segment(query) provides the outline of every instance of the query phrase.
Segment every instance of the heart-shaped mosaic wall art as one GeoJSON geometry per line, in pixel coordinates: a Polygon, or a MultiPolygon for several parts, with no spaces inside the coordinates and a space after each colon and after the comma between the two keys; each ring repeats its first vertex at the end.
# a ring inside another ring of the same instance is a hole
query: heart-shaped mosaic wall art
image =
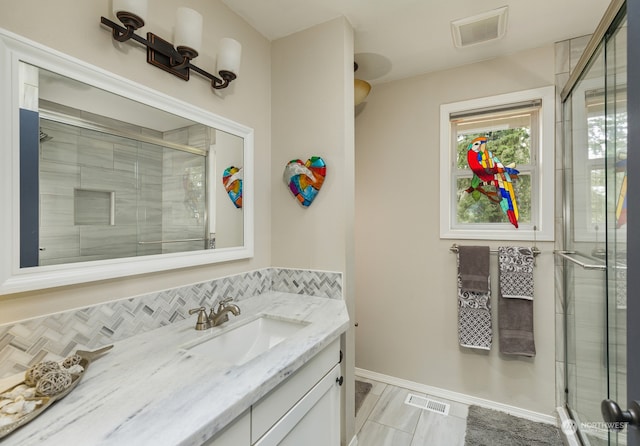
{"type": "Polygon", "coordinates": [[[224,170],[222,181],[226,191],[236,208],[242,208],[243,182],[243,169],[231,166],[224,170]]]}
{"type": "Polygon", "coordinates": [[[316,197],[324,182],[326,174],[326,165],[323,159],[317,156],[313,156],[304,163],[299,159],[290,161],[284,169],[283,180],[295,197],[303,206],[308,207],[316,197]]]}

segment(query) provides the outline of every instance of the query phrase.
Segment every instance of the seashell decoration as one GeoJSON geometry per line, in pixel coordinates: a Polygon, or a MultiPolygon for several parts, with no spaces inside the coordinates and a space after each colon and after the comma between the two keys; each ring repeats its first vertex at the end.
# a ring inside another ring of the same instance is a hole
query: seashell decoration
{"type": "Polygon", "coordinates": [[[77,364],[70,367],[66,368],[67,371],[73,375],[80,375],[82,372],[83,374],[84,369],[81,365],[77,364]]]}
{"type": "Polygon", "coordinates": [[[10,392],[6,392],[0,395],[0,427],[10,424],[21,417],[34,411],[37,407],[43,403],[42,398],[37,398],[35,388],[24,385],[19,385],[10,392]]]}
{"type": "Polygon", "coordinates": [[[15,414],[22,411],[22,410],[24,406],[25,400],[23,396],[18,396],[14,401],[9,404],[5,405],[3,409],[3,412],[9,414],[15,414]]]}
{"type": "Polygon", "coordinates": [[[4,399],[13,400],[20,396],[27,398],[31,398],[35,396],[35,388],[28,386],[24,384],[21,384],[12,389],[10,392],[6,392],[0,395],[1,401],[4,401],[4,399]]]}

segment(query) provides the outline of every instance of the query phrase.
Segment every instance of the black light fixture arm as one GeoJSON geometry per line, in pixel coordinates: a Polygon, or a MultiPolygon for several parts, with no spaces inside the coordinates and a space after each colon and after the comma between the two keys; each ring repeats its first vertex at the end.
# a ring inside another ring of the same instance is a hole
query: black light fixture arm
{"type": "Polygon", "coordinates": [[[198,52],[188,47],[180,46],[176,48],[170,43],[149,32],[146,39],[136,34],[135,30],[143,26],[145,22],[136,15],[124,12],[118,12],[118,18],[123,23],[124,27],[102,16],[101,23],[112,30],[112,38],[120,43],[131,39],[147,47],[147,61],[152,64],[185,80],[189,80],[189,72],[192,70],[211,81],[212,89],[225,89],[237,76],[233,72],[221,70],[218,77],[202,69],[191,63],[191,59],[198,57],[198,52]]]}
{"type": "Polygon", "coordinates": [[[120,42],[124,42],[130,39],[136,40],[138,42],[146,46],[150,46],[150,42],[134,33],[137,28],[129,24],[125,27],[121,26],[110,20],[104,17],[101,17],[101,23],[112,29],[112,35],[113,39],[120,42]]]}

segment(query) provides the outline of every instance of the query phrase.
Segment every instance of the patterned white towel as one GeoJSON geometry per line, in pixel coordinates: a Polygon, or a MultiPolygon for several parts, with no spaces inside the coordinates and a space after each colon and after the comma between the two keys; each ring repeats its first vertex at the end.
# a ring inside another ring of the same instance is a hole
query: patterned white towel
{"type": "Polygon", "coordinates": [[[498,247],[499,263],[499,267],[500,293],[503,298],[513,298],[533,300],[534,292],[534,282],[533,278],[534,258],[532,250],[527,247],[509,247],[498,247]]]}
{"type": "Polygon", "coordinates": [[[490,350],[492,343],[492,323],[490,297],[490,283],[488,283],[488,292],[484,293],[469,291],[463,291],[461,277],[458,268],[457,283],[458,305],[458,325],[459,345],[463,347],[490,350]]]}

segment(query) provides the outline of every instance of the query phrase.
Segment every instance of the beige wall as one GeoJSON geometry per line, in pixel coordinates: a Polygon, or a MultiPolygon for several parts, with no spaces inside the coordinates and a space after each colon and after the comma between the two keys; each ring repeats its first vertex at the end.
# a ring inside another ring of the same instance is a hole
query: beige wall
{"type": "MultiPolygon", "coordinates": [[[[54,3],[27,0],[6,9],[0,17],[0,26],[57,50],[251,127],[255,129],[255,254],[254,259],[11,295],[0,296],[0,324],[118,299],[272,265],[341,271],[350,314],[354,314],[353,245],[354,208],[353,51],[353,31],[346,19],[339,19],[270,43],[217,0],[191,0],[188,5],[204,15],[204,41],[210,43],[196,60],[197,64],[210,71],[214,70],[217,41],[225,35],[239,40],[243,46],[243,58],[239,79],[226,91],[214,95],[207,81],[195,76],[187,83],[147,64],[144,50],[134,45],[113,43],[109,32],[99,25],[100,15],[110,16],[110,2],[61,0],[54,3]],[[323,156],[328,165],[328,178],[318,198],[309,209],[303,209],[294,200],[282,181],[284,165],[293,158],[307,158],[313,155],[323,156]]],[[[171,40],[175,9],[184,2],[168,0],[153,3],[144,31],[150,30],[171,40]]],[[[353,397],[354,335],[351,330],[344,338],[346,385],[345,413],[354,414],[353,397]]],[[[353,416],[344,423],[345,434],[350,441],[353,434],[353,416]]]]}
{"type": "MultiPolygon", "coordinates": [[[[356,319],[359,324],[356,333],[356,367],[444,389],[519,407],[550,415],[555,407],[554,385],[555,375],[553,243],[537,243],[543,254],[537,259],[534,310],[537,356],[533,359],[503,357],[498,353],[496,292],[493,293],[494,345],[489,353],[460,348],[457,339],[456,261],[449,248],[454,243],[501,245],[500,241],[440,240],[439,235],[439,104],[546,86],[554,84],[554,53],[552,45],[493,60],[381,85],[376,85],[356,119],[356,319]]],[[[497,285],[497,258],[492,258],[492,283],[497,285]]],[[[552,210],[554,203],[543,203],[552,210]]]]}
{"type": "MultiPolygon", "coordinates": [[[[271,185],[272,191],[272,266],[339,271],[343,272],[343,289],[349,313],[354,315],[354,249],[353,244],[354,198],[353,63],[353,32],[349,23],[343,18],[333,20],[274,42],[272,46],[272,132],[272,156],[271,185]],[[321,156],[327,164],[327,173],[324,185],[309,208],[304,208],[295,200],[282,179],[284,169],[289,160],[298,159],[304,161],[313,156],[321,156]]],[[[351,328],[343,338],[342,349],[345,353],[345,396],[343,435],[347,443],[352,439],[354,427],[354,377],[354,334],[351,328]]]]}
{"type": "MultiPolygon", "coordinates": [[[[100,26],[100,16],[110,17],[110,1],[61,0],[53,2],[45,2],[38,0],[23,0],[3,9],[0,19],[0,27],[102,68],[253,128],[255,132],[255,147],[256,183],[260,186],[255,188],[255,255],[253,259],[86,284],[10,295],[0,296],[0,324],[177,286],[254,269],[270,266],[271,255],[270,226],[271,203],[270,174],[271,146],[270,112],[271,108],[270,85],[270,43],[218,0],[191,0],[188,5],[204,15],[203,50],[195,63],[208,71],[214,71],[218,40],[226,36],[235,38],[243,44],[242,63],[238,79],[230,86],[230,90],[214,95],[207,80],[196,75],[186,82],[148,64],[145,50],[139,45],[114,43],[108,30],[100,26]]],[[[176,8],[185,4],[176,0],[167,0],[160,2],[151,2],[146,26],[141,30],[143,34],[150,30],[171,41],[176,8]]]]}

